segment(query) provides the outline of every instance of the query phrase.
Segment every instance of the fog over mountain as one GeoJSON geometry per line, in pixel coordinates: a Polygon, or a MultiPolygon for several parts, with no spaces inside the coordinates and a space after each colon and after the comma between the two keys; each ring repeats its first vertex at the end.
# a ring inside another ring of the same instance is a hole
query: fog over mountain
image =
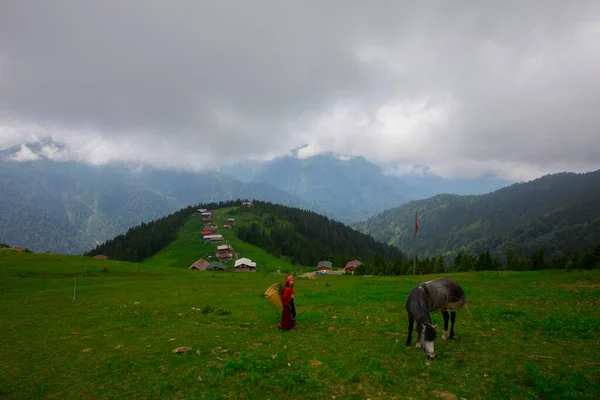
{"type": "Polygon", "coordinates": [[[163,1],[125,2],[68,1],[34,2],[7,0],[0,3],[0,149],[45,137],[65,143],[65,148],[51,151],[50,157],[99,165],[114,161],[165,168],[184,168],[199,171],[242,161],[269,160],[289,154],[289,150],[306,144],[297,154],[302,158],[330,152],[355,157],[360,156],[399,176],[425,175],[448,178],[492,177],[512,181],[529,180],[548,173],[566,171],[583,172],[600,168],[600,154],[597,150],[600,97],[600,3],[596,1],[540,1],[489,3],[467,1],[395,2],[340,1],[287,3],[231,1],[183,2],[176,7],[163,1]]]}

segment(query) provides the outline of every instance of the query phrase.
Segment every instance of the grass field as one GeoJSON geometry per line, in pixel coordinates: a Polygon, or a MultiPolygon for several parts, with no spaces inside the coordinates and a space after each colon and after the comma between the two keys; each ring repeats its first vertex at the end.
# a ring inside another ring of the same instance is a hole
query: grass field
{"type": "MultiPolygon", "coordinates": [[[[261,296],[270,283],[282,282],[284,276],[273,273],[200,272],[179,268],[56,255],[0,252],[0,355],[0,397],[13,399],[196,398],[346,399],[435,398],[484,399],[508,398],[581,399],[600,398],[600,271],[563,271],[463,273],[450,275],[465,288],[473,316],[462,310],[457,317],[456,341],[436,342],[436,359],[428,363],[420,350],[404,346],[407,330],[404,302],[413,285],[434,276],[398,277],[321,276],[316,279],[296,278],[297,328],[291,332],[278,331],[279,311],[261,296]],[[193,349],[183,354],[172,354],[173,349],[186,345],[193,349]],[[77,277],[77,299],[73,303],[73,279],[77,277]]],[[[433,313],[433,321],[441,321],[441,314],[433,313]]]]}

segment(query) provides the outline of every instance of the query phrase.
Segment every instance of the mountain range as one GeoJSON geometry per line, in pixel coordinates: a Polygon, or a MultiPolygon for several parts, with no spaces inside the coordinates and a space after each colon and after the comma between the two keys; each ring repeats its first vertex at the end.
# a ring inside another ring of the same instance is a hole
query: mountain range
{"type": "Polygon", "coordinates": [[[218,172],[195,173],[180,171],[166,171],[149,168],[138,170],[119,165],[94,166],[75,162],[57,162],[41,156],[34,160],[15,161],[10,158],[19,148],[12,148],[0,152],[0,242],[27,247],[34,251],[46,251],[71,254],[79,254],[115,236],[140,223],[153,220],[192,204],[239,199],[260,199],[308,209],[308,203],[272,186],[262,183],[246,183],[218,172]]]}
{"type": "Polygon", "coordinates": [[[415,201],[386,211],[361,223],[356,224],[355,228],[389,244],[395,245],[408,254],[414,254],[415,238],[415,220],[418,214],[419,227],[417,237],[417,249],[419,257],[446,255],[455,255],[461,251],[476,254],[487,251],[500,258],[506,257],[509,252],[527,257],[542,249],[546,255],[565,254],[586,250],[600,243],[600,170],[583,174],[563,173],[548,175],[526,183],[514,184],[488,194],[464,196],[443,194],[427,199],[415,201]]]}
{"type": "Polygon", "coordinates": [[[44,148],[62,149],[62,145],[48,140],[20,145],[0,151],[0,241],[27,247],[33,250],[75,254],[83,252],[139,223],[154,220],[189,205],[238,199],[256,199],[311,210],[350,225],[373,216],[386,210],[455,186],[458,192],[478,193],[506,185],[506,181],[486,178],[477,180],[453,181],[426,175],[417,179],[405,179],[385,173],[383,168],[361,157],[341,157],[332,153],[301,159],[295,153],[266,162],[242,163],[200,173],[188,171],[167,170],[149,167],[137,168],[116,164],[96,166],[73,161],[58,161],[44,152],[44,148]],[[30,156],[18,158],[19,153],[30,156]]]}

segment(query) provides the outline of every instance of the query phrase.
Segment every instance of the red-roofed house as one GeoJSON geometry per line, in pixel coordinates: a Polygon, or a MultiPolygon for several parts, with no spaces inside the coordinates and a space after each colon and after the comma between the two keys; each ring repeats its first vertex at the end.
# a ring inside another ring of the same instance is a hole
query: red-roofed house
{"type": "Polygon", "coordinates": [[[206,270],[208,267],[209,263],[205,260],[201,258],[192,264],[189,268],[190,269],[194,269],[202,271],[206,270]]]}
{"type": "Polygon", "coordinates": [[[106,259],[110,258],[108,256],[99,254],[100,255],[97,255],[91,258],[98,259],[106,259]]]}
{"type": "Polygon", "coordinates": [[[357,260],[353,260],[348,262],[345,267],[344,270],[346,273],[353,273],[356,267],[357,267],[362,264],[361,263],[361,262],[357,260]]]}

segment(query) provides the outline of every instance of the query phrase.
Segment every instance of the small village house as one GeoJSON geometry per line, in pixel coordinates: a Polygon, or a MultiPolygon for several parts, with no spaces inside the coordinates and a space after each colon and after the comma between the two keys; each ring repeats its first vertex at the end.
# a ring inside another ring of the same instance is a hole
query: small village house
{"type": "Polygon", "coordinates": [[[226,244],[225,245],[221,245],[217,247],[217,251],[216,256],[217,256],[219,260],[231,260],[233,257],[233,249],[230,245],[226,244]]]}
{"type": "Polygon", "coordinates": [[[332,270],[332,263],[329,261],[320,261],[317,266],[317,270],[320,271],[324,271],[322,270],[328,271],[332,270]]]}
{"type": "Polygon", "coordinates": [[[204,271],[208,269],[209,263],[205,260],[201,258],[200,259],[193,263],[189,268],[189,269],[193,269],[201,271],[204,271]]]}
{"type": "Polygon", "coordinates": [[[360,266],[361,264],[361,262],[357,260],[351,260],[353,261],[349,261],[344,268],[345,273],[348,273],[353,274],[356,267],[360,266]]]}
{"type": "Polygon", "coordinates": [[[243,272],[256,272],[256,263],[247,258],[241,258],[237,260],[236,259],[235,266],[236,271],[243,272]]]}
{"type": "Polygon", "coordinates": [[[225,271],[227,270],[227,266],[224,264],[220,262],[216,261],[213,261],[208,264],[207,270],[212,271],[225,271]]]}
{"type": "Polygon", "coordinates": [[[219,235],[213,235],[215,234],[211,235],[204,235],[203,238],[206,243],[214,243],[223,242],[224,239],[222,235],[218,234],[219,235]]]}
{"type": "Polygon", "coordinates": [[[231,225],[235,225],[235,218],[228,218],[228,224],[231,225]]]}
{"type": "Polygon", "coordinates": [[[99,254],[97,255],[92,257],[92,258],[97,259],[106,259],[110,258],[106,255],[99,254]]]}
{"type": "Polygon", "coordinates": [[[241,203],[242,207],[252,207],[254,206],[253,202],[250,201],[250,202],[245,201],[241,203]]]}

